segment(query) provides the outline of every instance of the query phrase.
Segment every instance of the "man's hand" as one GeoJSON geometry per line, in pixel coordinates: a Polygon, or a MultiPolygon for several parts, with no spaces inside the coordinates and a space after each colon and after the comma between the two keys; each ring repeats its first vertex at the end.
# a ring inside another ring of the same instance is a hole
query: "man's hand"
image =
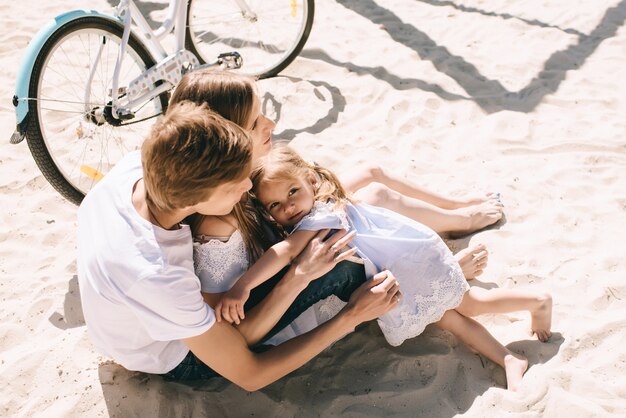
{"type": "Polygon", "coordinates": [[[399,284],[391,272],[387,271],[383,271],[374,276],[372,280],[363,284],[353,292],[346,307],[347,314],[355,320],[354,326],[364,322],[378,318],[389,311],[397,305],[401,297],[399,284]]]}
{"type": "Polygon", "coordinates": [[[250,295],[250,291],[243,286],[238,286],[235,284],[232,288],[223,295],[215,307],[216,318],[219,323],[223,319],[230,323],[240,324],[240,321],[244,319],[244,306],[250,295]]]}
{"type": "Polygon", "coordinates": [[[347,245],[356,235],[356,230],[349,233],[345,230],[339,230],[327,239],[325,239],[329,233],[331,229],[325,229],[319,231],[295,260],[293,263],[295,267],[295,276],[307,280],[307,284],[311,281],[322,276],[332,270],[336,264],[356,254],[357,249],[347,247],[347,245]]]}

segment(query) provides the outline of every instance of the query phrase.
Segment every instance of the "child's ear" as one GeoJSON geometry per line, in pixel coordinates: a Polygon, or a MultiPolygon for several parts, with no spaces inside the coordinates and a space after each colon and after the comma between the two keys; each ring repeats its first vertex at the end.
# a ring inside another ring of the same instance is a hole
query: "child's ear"
{"type": "Polygon", "coordinates": [[[312,172],[310,173],[309,174],[309,181],[311,185],[312,185],[314,189],[317,189],[318,185],[318,180],[314,173],[312,172]]]}

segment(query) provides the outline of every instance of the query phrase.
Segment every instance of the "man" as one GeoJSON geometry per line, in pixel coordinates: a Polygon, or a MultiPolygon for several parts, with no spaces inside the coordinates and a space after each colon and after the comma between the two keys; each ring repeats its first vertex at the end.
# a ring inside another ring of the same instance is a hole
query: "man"
{"type": "Polygon", "coordinates": [[[263,313],[275,317],[274,325],[289,307],[302,294],[319,291],[319,299],[326,296],[320,289],[331,288],[350,298],[345,308],[334,318],[312,331],[262,353],[252,352],[236,328],[225,322],[217,322],[213,311],[204,301],[200,292],[200,283],[193,270],[191,232],[181,221],[193,213],[218,216],[228,214],[250,186],[251,144],[247,134],[237,126],[215,114],[206,107],[184,102],[172,107],[146,140],[141,151],[129,154],[90,192],[79,209],[78,272],[83,310],[90,336],[98,349],[128,369],[157,374],[166,374],[171,378],[188,378],[191,369],[205,371],[197,376],[209,376],[212,370],[247,390],[257,390],[299,367],[361,323],[376,318],[395,306],[399,297],[398,284],[390,273],[384,271],[366,284],[362,266],[356,265],[342,268],[340,275],[326,274],[349,255],[349,251],[341,252],[349,240],[344,231],[325,240],[322,232],[312,241],[263,301],[263,313]]]}

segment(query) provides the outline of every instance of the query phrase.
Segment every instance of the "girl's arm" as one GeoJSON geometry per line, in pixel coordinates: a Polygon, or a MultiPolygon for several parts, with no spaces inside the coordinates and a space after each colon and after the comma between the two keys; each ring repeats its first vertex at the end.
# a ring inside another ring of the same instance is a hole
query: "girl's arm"
{"type": "Polygon", "coordinates": [[[240,324],[240,320],[244,319],[244,305],[249,297],[251,290],[272,277],[296,258],[319,231],[304,231],[296,231],[284,240],[272,246],[251,266],[249,270],[240,277],[232,288],[224,294],[215,307],[216,317],[219,322],[222,318],[231,323],[240,324]]]}

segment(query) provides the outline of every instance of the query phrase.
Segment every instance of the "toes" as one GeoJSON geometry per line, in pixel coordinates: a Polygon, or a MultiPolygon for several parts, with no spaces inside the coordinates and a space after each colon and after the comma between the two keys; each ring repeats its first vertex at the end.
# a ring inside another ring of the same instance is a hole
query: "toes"
{"type": "Polygon", "coordinates": [[[549,337],[551,336],[551,332],[550,331],[542,330],[537,330],[533,333],[536,334],[538,340],[542,342],[544,342],[548,341],[549,337]]]}
{"type": "Polygon", "coordinates": [[[488,253],[486,249],[474,254],[473,257],[475,261],[480,261],[488,257],[488,253]]]}
{"type": "Polygon", "coordinates": [[[487,263],[485,262],[486,263],[477,264],[475,267],[476,270],[480,270],[481,271],[486,267],[487,263]]]}

